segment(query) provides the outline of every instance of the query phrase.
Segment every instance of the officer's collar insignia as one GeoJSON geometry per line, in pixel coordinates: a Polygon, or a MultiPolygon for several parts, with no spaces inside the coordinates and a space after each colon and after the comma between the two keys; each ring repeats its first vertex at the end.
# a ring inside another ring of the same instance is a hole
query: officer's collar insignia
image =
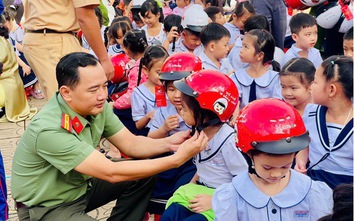
{"type": "Polygon", "coordinates": [[[72,122],[71,117],[67,114],[64,113],[62,114],[61,127],[71,133],[72,131],[72,122]]]}
{"type": "Polygon", "coordinates": [[[79,134],[80,134],[84,128],[82,124],[78,118],[79,117],[75,116],[72,121],[72,126],[78,135],[79,134]]]}

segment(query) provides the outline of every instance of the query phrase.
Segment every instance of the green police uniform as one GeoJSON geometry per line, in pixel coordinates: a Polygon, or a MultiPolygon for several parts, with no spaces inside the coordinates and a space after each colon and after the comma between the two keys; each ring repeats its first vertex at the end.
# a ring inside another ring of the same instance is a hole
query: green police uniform
{"type": "MultiPolygon", "coordinates": [[[[101,137],[109,137],[113,135],[123,128],[124,126],[114,114],[108,103],[105,103],[103,112],[95,116],[91,116],[84,118],[75,112],[68,106],[58,92],[47,104],[33,120],[24,133],[17,147],[13,160],[11,183],[12,194],[13,198],[27,209],[38,208],[28,212],[32,216],[38,209],[49,208],[52,210],[63,205],[70,205],[70,207],[77,202],[89,206],[90,202],[87,196],[92,197],[93,193],[87,193],[92,189],[99,192],[100,190],[90,184],[97,183],[96,179],[91,179],[92,177],[75,171],[74,168],[86,159],[95,149],[99,144],[101,137]]],[[[38,219],[45,220],[50,220],[50,213],[46,210],[45,212],[41,211],[38,219]]],[[[119,189],[120,194],[124,193],[123,189],[130,185],[125,182],[116,185],[119,189]]],[[[106,199],[104,196],[98,197],[104,200],[111,201],[114,194],[108,192],[111,196],[106,199]]],[[[107,188],[107,185],[114,189],[108,182],[100,181],[106,183],[103,188],[107,188]]],[[[149,190],[144,190],[144,195],[150,195],[149,190]]],[[[103,205],[108,202],[101,202],[99,206],[103,205]]],[[[88,211],[85,207],[80,210],[88,211]]],[[[54,213],[57,219],[58,214],[54,213]]],[[[131,185],[136,185],[137,181],[131,185]]],[[[102,182],[98,185],[102,186],[102,182]]],[[[99,199],[95,199],[96,203],[99,199]]]]}

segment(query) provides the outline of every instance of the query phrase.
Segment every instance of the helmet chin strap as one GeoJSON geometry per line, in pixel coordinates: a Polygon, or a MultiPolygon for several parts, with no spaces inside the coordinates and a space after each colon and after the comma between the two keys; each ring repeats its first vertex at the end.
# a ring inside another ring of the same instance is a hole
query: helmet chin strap
{"type": "Polygon", "coordinates": [[[218,119],[214,119],[207,122],[201,125],[192,126],[192,130],[190,134],[192,137],[197,130],[199,134],[203,129],[204,129],[208,127],[216,124],[221,123],[220,119],[216,118],[218,119]]]}
{"type": "MultiPolygon", "coordinates": [[[[255,174],[257,177],[262,179],[265,180],[265,179],[258,175],[258,174],[255,169],[253,165],[254,165],[253,161],[249,155],[242,152],[242,153],[245,158],[248,165],[248,172],[251,174],[255,174]]],[[[287,176],[285,175],[280,178],[282,179],[286,177],[287,176]]]]}

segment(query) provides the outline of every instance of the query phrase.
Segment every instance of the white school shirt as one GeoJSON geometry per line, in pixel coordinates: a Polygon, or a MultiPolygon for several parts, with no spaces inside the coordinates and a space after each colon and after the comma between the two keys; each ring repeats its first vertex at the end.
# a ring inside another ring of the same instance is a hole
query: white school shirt
{"type": "MultiPolygon", "coordinates": [[[[82,47],[90,51],[87,53],[89,53],[93,55],[97,58],[97,56],[94,52],[92,48],[90,46],[87,40],[83,34],[82,37],[82,47]]],[[[104,38],[106,26],[103,25],[100,30],[101,34],[101,37],[104,43],[104,38]]]]}
{"type": "MultiPolygon", "coordinates": [[[[295,58],[300,58],[300,55],[298,54],[302,49],[296,47],[295,44],[293,44],[284,55],[282,59],[281,66],[282,68],[290,59],[295,58]]],[[[314,48],[310,48],[308,52],[308,55],[307,59],[309,59],[314,65],[316,69],[320,66],[323,60],[318,49],[314,48]]]]}
{"type": "Polygon", "coordinates": [[[235,133],[234,129],[230,127],[226,122],[208,143],[207,147],[202,151],[194,158],[197,169],[197,173],[199,177],[199,181],[206,186],[211,188],[215,188],[225,183],[231,182],[232,178],[237,175],[243,171],[247,171],[248,167],[247,163],[244,158],[240,151],[236,148],[235,143],[235,133]]]}
{"type": "Polygon", "coordinates": [[[230,38],[229,45],[231,45],[235,43],[236,39],[240,34],[240,30],[234,25],[229,22],[228,22],[224,24],[224,27],[229,31],[231,36],[230,38]]]}
{"type": "Polygon", "coordinates": [[[280,82],[279,73],[272,70],[269,70],[259,78],[251,78],[247,73],[245,69],[241,69],[230,75],[231,78],[237,86],[240,98],[240,110],[249,103],[250,89],[251,85],[254,79],[256,83],[256,99],[267,98],[277,98],[282,99],[281,88],[280,82]]]}
{"type": "Polygon", "coordinates": [[[314,104],[308,104],[305,109],[303,116],[303,119],[306,127],[309,132],[311,140],[309,147],[309,154],[310,166],[311,166],[318,162],[326,153],[331,153],[328,157],[313,168],[315,170],[321,170],[335,174],[342,175],[353,176],[353,130],[354,132],[353,123],[353,117],[345,126],[332,123],[326,123],[326,115],[327,107],[314,104]]]}
{"type": "MultiPolygon", "coordinates": [[[[168,51],[169,55],[176,54],[174,53],[181,52],[189,52],[189,51],[183,43],[183,37],[180,37],[175,43],[175,49],[173,53],[172,50],[173,43],[172,42],[169,46],[169,50],[168,51]]],[[[200,54],[204,49],[202,45],[199,45],[198,47],[194,49],[193,54],[195,54],[197,56],[201,55],[200,54]]]]}
{"type": "Polygon", "coordinates": [[[221,65],[219,69],[214,62],[202,51],[199,56],[202,62],[202,65],[203,69],[211,70],[215,70],[223,73],[227,75],[228,75],[234,70],[230,63],[229,62],[227,58],[221,59],[220,61],[221,65]]]}
{"type": "Polygon", "coordinates": [[[161,28],[159,34],[156,36],[150,36],[148,33],[148,26],[146,25],[144,25],[141,29],[145,31],[145,33],[148,45],[162,45],[166,37],[166,35],[164,31],[163,30],[163,24],[161,24],[161,28]]]}
{"type": "Polygon", "coordinates": [[[231,183],[225,184],[216,189],[212,199],[212,207],[215,214],[215,221],[223,221],[227,220],[238,221],[248,221],[252,220],[259,221],[316,221],[320,218],[331,213],[333,207],[332,190],[323,182],[317,181],[313,181],[307,176],[290,169],[291,176],[288,185],[278,194],[271,197],[260,191],[250,178],[248,171],[246,171],[234,178],[231,183]]]}
{"type": "Polygon", "coordinates": [[[113,44],[115,45],[110,45],[108,48],[107,52],[109,56],[113,56],[124,53],[124,51],[119,44],[113,44]]]}
{"type": "MultiPolygon", "coordinates": [[[[146,114],[152,111],[157,109],[156,105],[155,104],[155,94],[152,93],[145,85],[144,83],[133,90],[131,97],[132,117],[134,121],[137,121],[144,117],[146,114]]],[[[146,126],[146,127],[151,128],[151,123],[152,125],[151,119],[146,126]]]]}
{"type": "Polygon", "coordinates": [[[166,119],[170,116],[173,115],[177,115],[179,120],[179,126],[168,133],[168,136],[170,136],[177,132],[182,131],[190,130],[191,128],[192,127],[188,126],[178,113],[175,106],[173,105],[168,101],[167,102],[167,106],[165,107],[161,107],[157,109],[152,120],[150,121],[152,121],[150,129],[150,132],[158,130],[164,124],[166,119]]]}

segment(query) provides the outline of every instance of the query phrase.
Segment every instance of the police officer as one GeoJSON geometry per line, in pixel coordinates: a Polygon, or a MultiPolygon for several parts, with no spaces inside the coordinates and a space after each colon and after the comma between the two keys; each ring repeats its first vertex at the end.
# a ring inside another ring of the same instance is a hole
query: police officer
{"type": "Polygon", "coordinates": [[[207,138],[205,134],[201,133],[188,139],[189,132],[181,132],[167,138],[159,139],[152,139],[131,134],[113,113],[112,109],[106,101],[107,95],[107,79],[103,68],[96,58],[89,54],[81,52],[77,52],[64,56],[59,62],[56,69],[59,90],[34,119],[24,133],[17,147],[13,160],[11,187],[18,211],[19,220],[94,220],[85,213],[112,201],[118,199],[108,220],[117,220],[142,221],[153,185],[152,179],[148,177],[168,169],[178,167],[202,150],[207,145],[207,138]],[[114,145],[130,157],[143,159],[171,151],[177,151],[173,155],[166,157],[149,160],[126,160],[118,162],[112,162],[94,148],[99,145],[101,137],[105,137],[114,145]]]}

